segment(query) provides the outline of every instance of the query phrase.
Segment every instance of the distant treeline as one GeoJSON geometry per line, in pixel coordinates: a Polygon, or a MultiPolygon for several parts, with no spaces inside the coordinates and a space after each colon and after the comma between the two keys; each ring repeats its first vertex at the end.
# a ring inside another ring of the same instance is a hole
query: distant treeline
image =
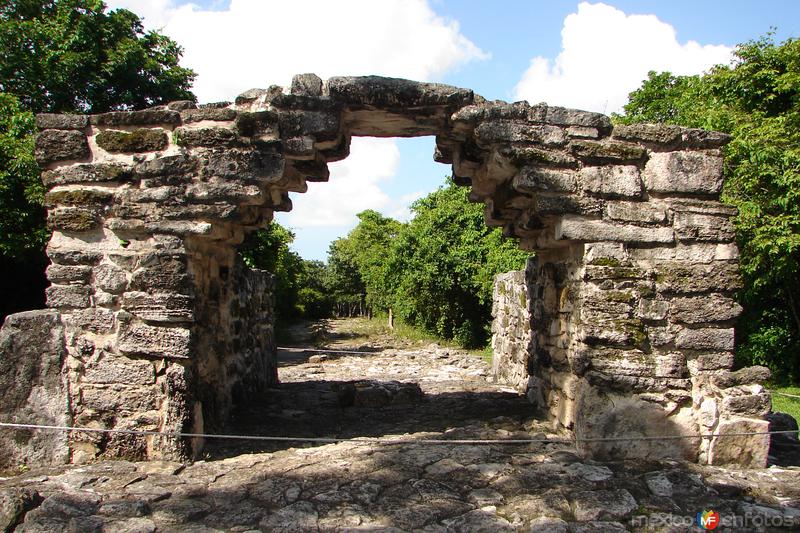
{"type": "Polygon", "coordinates": [[[469,203],[467,188],[455,186],[449,179],[447,185],[412,204],[413,219],[405,224],[370,210],[358,214],[359,223],[348,235],[333,242],[329,249],[327,263],[304,260],[291,250],[292,233],[276,223],[251,235],[242,252],[248,265],[272,271],[277,277],[277,311],[280,318],[368,315],[391,313],[404,322],[446,339],[452,339],[467,347],[486,345],[489,333],[493,280],[494,274],[522,268],[528,254],[519,250],[516,243],[502,237],[500,230],[488,228],[484,222],[482,205],[469,203]]]}

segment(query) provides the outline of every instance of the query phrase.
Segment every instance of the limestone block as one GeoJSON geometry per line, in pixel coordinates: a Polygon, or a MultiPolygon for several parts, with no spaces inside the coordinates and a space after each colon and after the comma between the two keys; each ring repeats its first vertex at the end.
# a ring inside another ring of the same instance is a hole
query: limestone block
{"type": "Polygon", "coordinates": [[[105,205],[113,198],[113,194],[106,190],[88,189],[78,189],[50,191],[45,194],[44,202],[46,207],[50,208],[62,206],[80,206],[95,209],[100,209],[105,205]]]}
{"type": "Polygon", "coordinates": [[[103,254],[97,251],[66,249],[61,249],[54,247],[52,240],[47,249],[48,256],[54,263],[62,265],[95,265],[103,258],[103,254]]]}
{"type": "Polygon", "coordinates": [[[681,297],[673,298],[669,303],[670,317],[673,322],[691,324],[728,321],[736,318],[742,313],[742,308],[734,299],[717,294],[709,294],[701,297],[681,297]]]}
{"type": "Polygon", "coordinates": [[[573,126],[593,128],[605,134],[611,130],[611,122],[608,116],[598,113],[566,108],[557,106],[545,106],[545,112],[544,121],[550,124],[565,126],[573,126]]]}
{"type": "Polygon", "coordinates": [[[741,288],[741,281],[737,264],[725,261],[715,261],[709,264],[663,261],[655,265],[657,290],[662,293],[687,294],[713,292],[729,292],[741,288]]]}
{"type": "Polygon", "coordinates": [[[146,292],[157,290],[163,291],[168,290],[176,292],[183,292],[189,285],[189,280],[185,260],[178,256],[153,254],[140,259],[140,267],[133,272],[130,282],[130,290],[146,292]]]}
{"type": "Polygon", "coordinates": [[[654,321],[661,321],[665,320],[669,312],[670,307],[670,303],[663,300],[643,299],[640,300],[637,312],[637,316],[643,320],[654,321]]]}
{"type": "Polygon", "coordinates": [[[721,435],[712,439],[709,446],[708,455],[709,464],[716,465],[734,464],[746,467],[757,468],[765,468],[767,464],[767,459],[770,441],[769,435],[741,435],[741,433],[766,433],[769,429],[769,421],[741,418],[729,418],[720,422],[714,432],[721,435]]]}
{"type": "Polygon", "coordinates": [[[628,260],[629,258],[625,245],[621,243],[605,242],[599,242],[597,243],[587,243],[585,246],[584,260],[588,263],[593,264],[614,264],[620,266],[628,260]]]}
{"type": "Polygon", "coordinates": [[[189,100],[177,100],[168,103],[166,107],[170,110],[177,111],[183,111],[189,109],[195,109],[198,107],[195,101],[189,100]]]}
{"type": "Polygon", "coordinates": [[[711,328],[701,328],[699,329],[684,329],[678,332],[675,343],[678,348],[685,349],[729,351],[734,350],[734,332],[733,328],[725,328],[721,329],[711,328]]]}
{"type": "Polygon", "coordinates": [[[680,193],[718,195],[721,190],[723,182],[723,160],[720,154],[708,154],[701,152],[658,152],[651,154],[643,173],[643,178],[647,192],[653,193],[680,193]]]}
{"type": "Polygon", "coordinates": [[[171,293],[161,293],[149,294],[145,292],[126,292],[123,297],[123,308],[143,320],[155,322],[189,322],[194,320],[194,298],[189,296],[171,293]]]}
{"type": "Polygon", "coordinates": [[[639,198],[642,194],[642,183],[638,167],[631,165],[617,165],[604,167],[594,166],[588,166],[581,169],[579,176],[580,182],[584,191],[606,197],[618,197],[639,198]]]}
{"type": "Polygon", "coordinates": [[[117,384],[105,385],[99,385],[84,383],[81,387],[81,399],[84,408],[91,409],[99,413],[115,413],[117,416],[144,412],[153,410],[157,408],[157,396],[153,387],[134,387],[117,384]]]}
{"type": "Polygon", "coordinates": [[[53,129],[64,130],[84,130],[89,124],[88,116],[84,115],[70,114],[59,114],[41,113],[36,115],[36,125],[39,130],[53,129]]]}
{"type": "Polygon", "coordinates": [[[378,109],[437,106],[451,106],[455,108],[472,103],[474,95],[472,91],[442,84],[417,82],[408,80],[375,76],[364,76],[362,77],[333,77],[328,79],[326,83],[327,92],[332,100],[352,105],[372,106],[378,109]]]}
{"type": "Polygon", "coordinates": [[[592,368],[600,372],[613,375],[621,375],[642,376],[646,377],[653,376],[655,372],[655,361],[653,356],[637,350],[594,350],[589,356],[590,363],[592,368]]]}
{"type": "Polygon", "coordinates": [[[292,137],[282,140],[283,144],[283,150],[284,156],[288,158],[305,159],[312,159],[316,156],[316,151],[314,147],[315,142],[313,137],[309,136],[299,136],[297,137],[292,137]]]}
{"type": "MultiPolygon", "coordinates": [[[[65,374],[66,349],[63,328],[59,313],[52,310],[40,310],[8,315],[0,332],[0,397],[2,401],[0,412],[3,421],[52,425],[71,425],[68,386],[64,378],[65,374]]],[[[5,431],[0,434],[0,466],[15,467],[23,464],[41,466],[66,462],[70,459],[66,432],[17,432],[5,431]]]]}
{"type": "Polygon", "coordinates": [[[633,242],[644,243],[674,243],[674,231],[670,227],[656,228],[646,228],[637,226],[620,224],[599,220],[594,220],[567,214],[556,223],[555,232],[555,238],[559,240],[570,240],[594,242],[599,241],[633,242]]]}
{"type": "Polygon", "coordinates": [[[181,111],[180,115],[183,124],[187,124],[204,121],[232,121],[236,119],[238,113],[234,109],[226,108],[204,108],[200,109],[189,109],[181,111]]]}
{"type": "Polygon", "coordinates": [[[96,136],[95,140],[99,147],[109,152],[116,153],[133,153],[163,150],[168,146],[168,138],[167,133],[163,130],[157,129],[141,128],[130,131],[124,131],[108,130],[102,131],[96,136]]]}
{"type": "Polygon", "coordinates": [[[43,130],[36,136],[35,145],[35,156],[38,163],[44,166],[54,162],[70,160],[82,160],[90,157],[90,150],[86,136],[82,131],[70,130],[43,130]]]}
{"type": "Polygon", "coordinates": [[[737,415],[752,416],[758,418],[763,417],[771,411],[772,406],[770,393],[766,392],[758,394],[750,394],[746,393],[739,395],[724,394],[720,410],[723,415],[737,415]]]}
{"type": "MultiPolygon", "coordinates": [[[[268,101],[275,96],[283,91],[281,87],[271,86],[268,89],[254,88],[248,90],[238,95],[234,101],[237,107],[247,106],[258,103],[260,101],[268,101]]],[[[220,106],[224,108],[228,106],[220,106]]]]}
{"type": "Polygon", "coordinates": [[[624,142],[614,141],[599,141],[577,140],[570,143],[570,148],[573,154],[579,159],[590,164],[610,164],[638,163],[646,158],[646,151],[638,145],[624,142]]]}
{"type": "Polygon", "coordinates": [[[711,383],[715,386],[721,388],[726,388],[757,383],[763,383],[768,381],[772,375],[768,368],[760,366],[752,366],[743,368],[734,372],[722,371],[716,373],[712,376],[711,383]]]}
{"type": "Polygon", "coordinates": [[[475,136],[479,143],[485,145],[500,142],[521,142],[540,143],[546,146],[562,146],[569,140],[563,128],[556,126],[531,124],[524,122],[501,120],[481,122],[475,130],[475,136]]]}
{"type": "Polygon", "coordinates": [[[91,267],[80,265],[73,266],[52,264],[47,267],[46,271],[47,279],[54,284],[68,284],[72,282],[78,282],[81,284],[88,282],[91,275],[91,267]]]}
{"type": "Polygon", "coordinates": [[[698,355],[694,362],[697,371],[704,371],[713,370],[728,369],[732,367],[734,362],[734,354],[731,352],[714,352],[710,353],[705,353],[698,355]]]}
{"type": "Polygon", "coordinates": [[[280,114],[280,131],[282,137],[294,137],[304,135],[311,135],[318,141],[327,141],[336,139],[339,135],[340,119],[338,112],[313,111],[287,111],[280,114]]]}
{"type": "Polygon", "coordinates": [[[133,322],[129,319],[120,322],[120,329],[117,340],[116,347],[119,352],[125,355],[138,355],[162,358],[186,359],[190,357],[190,331],[184,328],[170,327],[159,327],[146,325],[133,322]]]}
{"type": "Polygon", "coordinates": [[[595,128],[582,126],[569,126],[567,129],[567,135],[572,138],[594,139],[598,139],[601,135],[599,131],[595,128]]]}
{"type": "Polygon", "coordinates": [[[151,361],[131,359],[126,357],[117,356],[101,350],[99,357],[85,364],[83,379],[86,383],[103,384],[150,385],[155,383],[155,367],[151,361]]]}
{"type": "Polygon", "coordinates": [[[576,190],[577,186],[576,174],[568,170],[560,170],[532,167],[523,167],[520,172],[513,179],[512,185],[515,190],[522,192],[538,192],[542,191],[565,192],[572,192],[576,190]]]}
{"type": "Polygon", "coordinates": [[[570,154],[560,150],[548,149],[544,147],[523,146],[511,145],[500,149],[500,154],[504,157],[508,158],[512,163],[518,166],[531,165],[537,164],[550,167],[565,168],[577,168],[579,164],[577,159],[570,154]]]}
{"type": "Polygon", "coordinates": [[[70,313],[69,318],[70,322],[76,327],[85,331],[102,334],[110,332],[115,327],[115,315],[113,311],[106,309],[94,307],[95,308],[89,308],[77,310],[70,313]]]}
{"type": "Polygon", "coordinates": [[[115,164],[80,164],[65,167],[61,167],[55,170],[46,171],[42,173],[42,180],[45,185],[49,187],[56,185],[118,181],[125,181],[130,178],[131,173],[129,168],[123,165],[115,164]]]}
{"type": "Polygon", "coordinates": [[[126,272],[115,265],[108,263],[97,266],[93,270],[96,286],[106,292],[114,294],[121,294],[125,289],[128,282],[126,272]]]}
{"type": "Polygon", "coordinates": [[[613,320],[591,320],[583,324],[581,330],[580,339],[590,346],[601,345],[630,346],[632,347],[641,345],[646,339],[643,323],[636,319],[623,319],[613,320]]]}
{"type": "Polygon", "coordinates": [[[638,124],[624,125],[620,124],[615,126],[613,130],[612,137],[616,139],[631,141],[639,141],[643,142],[669,146],[675,146],[680,139],[682,128],[674,125],[658,124],[638,124]]]}
{"type": "Polygon", "coordinates": [[[84,285],[52,285],[46,289],[47,306],[51,308],[63,309],[78,308],[85,308],[90,306],[90,291],[88,287],[84,285]]]}
{"type": "Polygon", "coordinates": [[[280,115],[274,111],[268,110],[269,111],[247,112],[240,112],[237,117],[235,122],[236,128],[240,135],[247,137],[261,137],[274,138],[278,136],[279,130],[280,115]]]}
{"type": "Polygon", "coordinates": [[[628,222],[636,224],[666,224],[669,220],[667,210],[662,207],[653,205],[651,202],[606,202],[604,208],[604,218],[624,222],[628,222]]]}
{"type": "Polygon", "coordinates": [[[654,149],[667,150],[674,149],[679,147],[700,149],[707,148],[720,148],[729,142],[731,138],[728,134],[693,128],[684,128],[676,126],[661,124],[634,124],[630,125],[616,125],[613,132],[614,138],[640,142],[657,145],[654,149]]]}
{"type": "Polygon", "coordinates": [[[712,398],[704,398],[697,413],[698,422],[703,426],[707,428],[713,427],[717,422],[719,414],[718,415],[717,402],[712,398]]]}
{"type": "Polygon", "coordinates": [[[648,275],[646,270],[634,267],[619,266],[615,266],[604,261],[600,260],[597,264],[590,264],[585,266],[584,271],[584,279],[588,281],[599,282],[604,280],[646,279],[648,275]]]}
{"type": "Polygon", "coordinates": [[[240,141],[236,131],[230,128],[218,127],[196,128],[179,127],[174,130],[173,135],[173,141],[178,145],[185,148],[200,147],[232,147],[238,145],[240,141]]]}
{"type": "Polygon", "coordinates": [[[283,174],[284,166],[283,159],[279,154],[266,152],[259,152],[251,150],[226,150],[209,153],[204,161],[203,174],[207,176],[215,176],[239,181],[250,180],[258,178],[273,178],[283,174]]]}
{"type": "Polygon", "coordinates": [[[91,230],[99,226],[101,222],[100,215],[94,210],[75,207],[59,207],[48,211],[47,218],[47,225],[49,229],[71,232],[82,232],[91,230]]]}
{"type": "Polygon", "coordinates": [[[322,95],[322,81],[319,77],[312,73],[293,75],[290,91],[292,95],[301,95],[318,97],[322,95]]]}
{"type": "Polygon", "coordinates": [[[138,111],[124,111],[112,112],[89,116],[91,125],[104,126],[124,126],[155,125],[175,125],[180,124],[180,112],[167,109],[149,109],[138,111]]]}
{"type": "Polygon", "coordinates": [[[717,216],[686,212],[676,212],[674,218],[674,225],[677,237],[682,241],[731,242],[735,236],[734,228],[728,217],[717,216]]]}
{"type": "Polygon", "coordinates": [[[179,178],[181,175],[194,173],[198,167],[198,163],[197,159],[188,155],[179,154],[162,156],[139,163],[134,167],[135,174],[143,178],[150,178],[167,176],[173,179],[179,178]]]}

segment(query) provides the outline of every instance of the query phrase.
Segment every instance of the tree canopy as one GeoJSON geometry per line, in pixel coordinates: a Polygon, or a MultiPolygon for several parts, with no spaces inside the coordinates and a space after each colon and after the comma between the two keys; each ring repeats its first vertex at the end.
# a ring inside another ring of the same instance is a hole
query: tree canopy
{"type": "Polygon", "coordinates": [[[403,224],[372,211],[361,212],[358,226],[345,237],[333,242],[329,256],[329,265],[333,270],[345,271],[345,266],[355,267],[362,282],[352,281],[350,286],[363,291],[363,297],[370,307],[377,311],[392,310],[401,320],[444,338],[453,339],[466,346],[478,346],[486,343],[490,319],[493,279],[496,273],[522,268],[527,254],[519,250],[514,242],[503,238],[499,229],[489,229],[484,222],[482,206],[468,202],[468,190],[449,181],[447,185],[412,204],[413,220],[403,224]]]}
{"type": "Polygon", "coordinates": [[[195,76],[193,71],[178,65],[183,50],[177,43],[157,32],[145,32],[139,17],[130,11],[122,9],[107,12],[105,4],[99,0],[0,0],[0,91],[17,95],[24,109],[35,112],[103,112],[115,109],[139,109],[179,99],[195,100],[189,89],[195,76]]]}
{"type": "Polygon", "coordinates": [[[0,0],[0,265],[3,300],[0,304],[0,319],[11,312],[43,306],[44,270],[47,263],[44,250],[48,235],[44,225],[43,190],[33,152],[35,126],[33,113],[45,112],[66,113],[97,113],[117,109],[140,109],[178,99],[195,99],[190,90],[195,72],[178,65],[183,50],[177,43],[157,32],[145,32],[138,16],[127,10],[106,11],[106,5],[98,0],[0,0]]]}
{"type": "Polygon", "coordinates": [[[668,72],[651,72],[641,87],[631,94],[624,115],[615,117],[619,122],[662,122],[728,132],[734,139],[725,149],[726,177],[723,200],[737,207],[740,212],[735,219],[744,285],[739,298],[746,309],[738,327],[738,357],[741,364],[764,364],[770,367],[778,380],[798,382],[800,378],[800,40],[791,39],[779,44],[768,36],[737,46],[732,64],[717,66],[704,76],[676,76],[668,72]]]}

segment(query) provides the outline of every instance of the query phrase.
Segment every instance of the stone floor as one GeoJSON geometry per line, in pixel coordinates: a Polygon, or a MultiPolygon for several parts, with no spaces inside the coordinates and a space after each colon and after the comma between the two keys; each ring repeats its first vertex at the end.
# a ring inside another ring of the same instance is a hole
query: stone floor
{"type": "Polygon", "coordinates": [[[720,531],[800,531],[800,467],[747,470],[705,467],[679,462],[645,463],[599,463],[581,458],[568,443],[510,445],[422,444],[420,439],[507,438],[521,437],[562,438],[549,433],[547,425],[534,417],[525,399],[487,379],[488,364],[479,357],[435,346],[388,348],[386,339],[366,342],[343,333],[346,323],[334,323],[331,347],[368,352],[362,355],[283,352],[280,373],[282,384],[242,409],[227,432],[253,434],[378,439],[371,443],[351,441],[305,447],[300,443],[208,441],[206,460],[191,464],[119,461],[32,471],[0,481],[0,529],[30,532],[234,532],[375,531],[478,532],[540,531],[544,532],[703,531],[695,525],[696,513],[710,509],[720,514],[720,531]],[[403,444],[390,443],[401,437],[403,444]]]}

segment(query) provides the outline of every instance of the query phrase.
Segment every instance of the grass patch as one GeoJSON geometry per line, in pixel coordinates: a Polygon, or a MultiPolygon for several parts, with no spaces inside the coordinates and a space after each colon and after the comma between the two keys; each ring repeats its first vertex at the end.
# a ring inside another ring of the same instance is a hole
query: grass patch
{"type": "Polygon", "coordinates": [[[772,399],[773,409],[774,412],[781,412],[789,414],[797,420],[800,420],[800,398],[795,398],[784,396],[777,393],[790,394],[796,396],[800,396],[800,387],[779,387],[771,389],[773,393],[772,399]]]}
{"type": "Polygon", "coordinates": [[[360,337],[368,338],[382,335],[390,337],[397,342],[398,346],[403,345],[415,347],[422,347],[434,343],[440,346],[466,352],[474,356],[481,357],[491,364],[492,358],[492,349],[490,345],[482,348],[468,350],[463,348],[453,341],[439,338],[430,333],[405,323],[396,318],[394,320],[394,329],[388,328],[388,319],[384,316],[378,316],[371,318],[353,318],[351,330],[360,337]]]}

